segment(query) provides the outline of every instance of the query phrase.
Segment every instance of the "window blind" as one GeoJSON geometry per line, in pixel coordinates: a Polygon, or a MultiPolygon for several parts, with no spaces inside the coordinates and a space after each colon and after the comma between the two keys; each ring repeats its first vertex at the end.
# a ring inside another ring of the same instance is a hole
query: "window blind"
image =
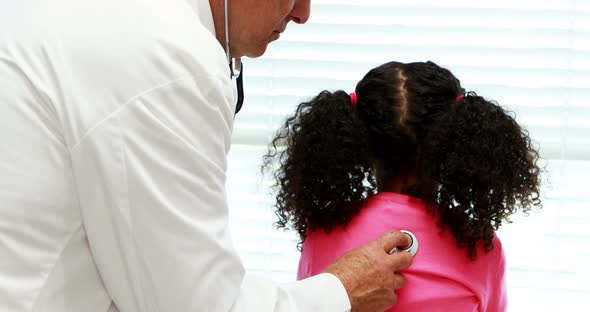
{"type": "Polygon", "coordinates": [[[517,120],[526,127],[540,148],[545,168],[543,176],[543,209],[527,216],[517,215],[499,233],[507,254],[509,311],[584,311],[590,291],[590,190],[588,180],[590,176],[590,0],[448,0],[444,1],[430,0],[312,0],[312,16],[306,25],[290,25],[280,41],[273,43],[261,59],[245,59],[245,104],[235,122],[232,149],[230,153],[227,184],[231,228],[235,244],[249,272],[266,275],[279,282],[295,280],[299,253],[296,249],[297,238],[294,233],[275,230],[273,200],[269,193],[270,181],[263,179],[260,173],[261,158],[274,133],[288,114],[292,114],[297,104],[312,97],[324,89],[350,91],[369,69],[389,61],[411,62],[431,60],[453,71],[467,90],[495,100],[515,113],[517,120]]]}

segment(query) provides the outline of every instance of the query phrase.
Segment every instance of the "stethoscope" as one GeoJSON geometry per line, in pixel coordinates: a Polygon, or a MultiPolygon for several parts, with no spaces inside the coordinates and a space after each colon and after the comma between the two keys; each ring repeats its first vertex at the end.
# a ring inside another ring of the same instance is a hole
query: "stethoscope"
{"type": "Polygon", "coordinates": [[[243,103],[244,99],[243,84],[243,65],[240,58],[236,59],[235,64],[231,55],[229,39],[229,19],[228,0],[225,0],[225,37],[226,53],[227,61],[229,65],[230,69],[230,79],[236,78],[237,92],[237,101],[235,111],[235,115],[241,110],[243,103]]]}
{"type": "Polygon", "coordinates": [[[412,232],[405,230],[403,230],[399,231],[406,235],[410,238],[410,243],[408,246],[402,247],[395,247],[388,253],[392,254],[398,252],[405,251],[409,252],[412,256],[412,257],[415,256],[418,250],[418,241],[416,237],[412,232]]]}

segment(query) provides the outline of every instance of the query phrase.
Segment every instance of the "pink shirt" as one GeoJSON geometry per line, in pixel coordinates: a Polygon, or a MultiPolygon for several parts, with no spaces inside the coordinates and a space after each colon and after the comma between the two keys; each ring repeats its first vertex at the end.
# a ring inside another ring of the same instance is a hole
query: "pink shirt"
{"type": "Polygon", "coordinates": [[[485,312],[506,311],[505,259],[500,240],[494,237],[494,249],[487,254],[480,247],[476,260],[472,261],[467,257],[466,249],[460,249],[450,231],[441,231],[432,215],[428,213],[422,200],[400,194],[383,192],[372,197],[361,211],[346,227],[337,229],[328,234],[323,231],[310,232],[303,245],[303,249],[299,265],[298,280],[321,273],[330,264],[346,252],[359,246],[377,237],[386,231],[394,229],[404,229],[414,233],[419,243],[419,249],[413,260],[413,265],[403,272],[406,280],[405,286],[398,291],[398,304],[388,311],[434,312],[438,311],[485,312]]]}

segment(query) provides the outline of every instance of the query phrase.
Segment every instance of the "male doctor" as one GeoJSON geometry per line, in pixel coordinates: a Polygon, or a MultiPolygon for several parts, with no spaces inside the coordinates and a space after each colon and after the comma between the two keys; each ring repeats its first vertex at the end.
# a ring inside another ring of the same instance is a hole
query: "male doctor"
{"type": "Polygon", "coordinates": [[[381,311],[396,303],[395,291],[404,284],[400,272],[412,262],[408,253],[387,254],[394,247],[409,244],[407,237],[395,230],[346,255],[315,277],[285,285],[245,274],[229,234],[225,188],[226,162],[237,99],[227,57],[261,56],[269,43],[278,38],[290,21],[302,24],[309,18],[310,0],[229,0],[229,41],[226,45],[224,0],[0,0],[0,311],[88,312],[281,311],[381,311]]]}

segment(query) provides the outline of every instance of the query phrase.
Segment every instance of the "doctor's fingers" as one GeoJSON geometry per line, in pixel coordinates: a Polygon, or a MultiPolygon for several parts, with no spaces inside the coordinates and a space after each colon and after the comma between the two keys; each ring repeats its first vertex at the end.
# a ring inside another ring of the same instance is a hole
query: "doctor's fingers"
{"type": "Polygon", "coordinates": [[[384,255],[391,267],[390,269],[394,272],[397,272],[405,269],[411,265],[412,261],[412,255],[408,252],[395,252],[391,254],[391,250],[398,248],[402,248],[411,244],[412,240],[409,236],[399,231],[388,231],[383,234],[379,237],[373,241],[380,249],[384,251],[384,255]]]}
{"type": "Polygon", "coordinates": [[[387,260],[391,266],[392,271],[397,273],[407,268],[412,264],[413,258],[411,254],[408,252],[404,251],[402,252],[398,252],[391,254],[387,254],[384,256],[388,258],[387,260]]]}
{"type": "Polygon", "coordinates": [[[391,250],[397,247],[403,247],[407,246],[411,244],[411,240],[409,236],[399,231],[387,231],[375,240],[383,249],[386,253],[390,253],[391,250]]]}
{"type": "Polygon", "coordinates": [[[401,288],[405,285],[405,277],[401,274],[397,272],[395,272],[393,276],[393,280],[392,285],[393,283],[393,289],[397,290],[401,288]]]}

